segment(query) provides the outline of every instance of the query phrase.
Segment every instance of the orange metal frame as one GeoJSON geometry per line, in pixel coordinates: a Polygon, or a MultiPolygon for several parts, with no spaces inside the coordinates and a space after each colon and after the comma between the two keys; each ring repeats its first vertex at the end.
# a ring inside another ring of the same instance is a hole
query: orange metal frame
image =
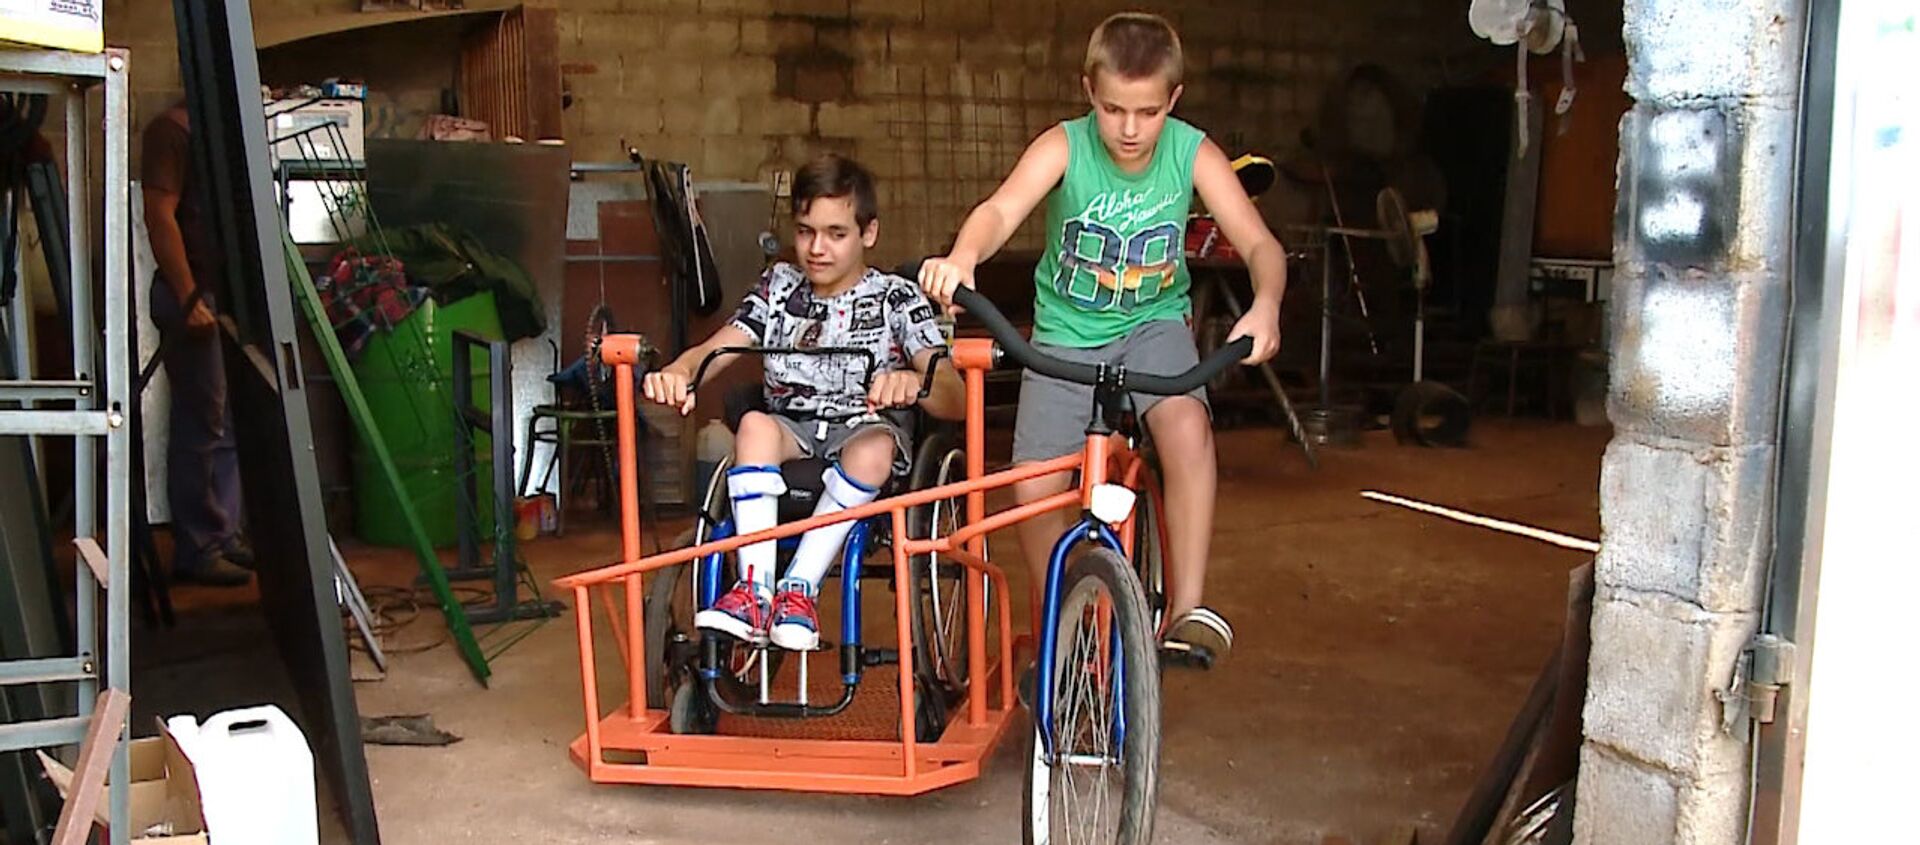
{"type": "MultiPolygon", "coordinates": [[[[984,558],[985,535],[1049,511],[1087,506],[1093,487],[1116,475],[1135,488],[1142,479],[1140,456],[1120,437],[1089,437],[1084,452],[988,474],[984,471],[984,384],[994,356],[991,340],[971,338],[955,342],[952,360],[965,377],[967,480],[885,499],[828,516],[805,519],[760,532],[642,557],[636,474],[621,473],[621,562],[554,580],[574,600],[586,731],[570,745],[570,755],[593,782],[702,786],[897,795],[917,794],[973,779],[1008,728],[1015,703],[1012,672],[1014,648],[1007,581],[1001,568],[984,558]],[[910,584],[909,559],[915,555],[936,553],[967,567],[968,677],[985,681],[970,684],[966,708],[958,708],[938,741],[923,744],[914,737],[915,709],[908,589],[895,590],[901,737],[898,741],[802,739],[672,734],[663,702],[647,701],[642,578],[646,573],[757,542],[795,536],[822,525],[882,515],[891,518],[895,583],[910,584]],[[627,701],[603,716],[589,593],[598,587],[626,673],[627,701]],[[986,515],[985,494],[1025,479],[1084,468],[1080,488],[986,515]],[[911,507],[965,495],[969,522],[949,537],[908,540],[905,515],[911,507]],[[990,581],[998,603],[1000,640],[992,667],[988,667],[985,586],[990,581]],[[616,608],[612,592],[624,592],[624,610],[616,608]]],[[[613,335],[603,341],[602,359],[616,367],[618,448],[622,466],[637,466],[632,369],[639,355],[635,335],[613,335]]],[[[1130,555],[1133,532],[1121,528],[1130,555]]]]}

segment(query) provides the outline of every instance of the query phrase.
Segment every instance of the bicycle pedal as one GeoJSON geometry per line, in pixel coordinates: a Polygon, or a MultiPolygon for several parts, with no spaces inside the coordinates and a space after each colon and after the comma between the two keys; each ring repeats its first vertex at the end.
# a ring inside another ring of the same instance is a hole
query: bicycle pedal
{"type": "Polygon", "coordinates": [[[1162,665],[1210,670],[1215,666],[1216,656],[1208,647],[1176,641],[1161,642],[1159,651],[1162,665]]]}

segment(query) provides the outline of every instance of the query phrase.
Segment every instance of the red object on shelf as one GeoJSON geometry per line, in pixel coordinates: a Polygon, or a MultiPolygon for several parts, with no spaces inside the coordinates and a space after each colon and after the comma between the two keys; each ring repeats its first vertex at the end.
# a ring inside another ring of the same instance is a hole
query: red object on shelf
{"type": "Polygon", "coordinates": [[[1215,220],[1207,216],[1193,216],[1188,223],[1185,245],[1185,255],[1191,259],[1239,260],[1240,256],[1230,241],[1221,233],[1215,220]]]}

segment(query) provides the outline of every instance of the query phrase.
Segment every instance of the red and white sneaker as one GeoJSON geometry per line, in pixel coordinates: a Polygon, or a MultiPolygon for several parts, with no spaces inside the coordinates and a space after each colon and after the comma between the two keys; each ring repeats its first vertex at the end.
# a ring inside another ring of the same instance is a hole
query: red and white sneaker
{"type": "Polygon", "coordinates": [[[726,634],[742,641],[763,642],[767,632],[767,622],[770,616],[770,604],[767,598],[755,588],[751,582],[742,581],[716,600],[713,606],[697,613],[694,620],[697,628],[726,634]]]}
{"type": "Polygon", "coordinates": [[[804,582],[786,581],[781,583],[772,604],[772,622],[770,637],[774,646],[791,651],[810,651],[816,649],[820,642],[815,601],[804,582]]]}

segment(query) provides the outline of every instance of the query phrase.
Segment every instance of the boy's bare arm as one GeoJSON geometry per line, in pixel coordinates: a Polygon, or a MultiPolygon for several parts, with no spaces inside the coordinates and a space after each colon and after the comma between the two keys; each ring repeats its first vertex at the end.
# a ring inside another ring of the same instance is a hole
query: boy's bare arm
{"type": "Polygon", "coordinates": [[[1245,259],[1255,294],[1251,307],[1230,332],[1229,339],[1247,335],[1254,339],[1254,350],[1243,363],[1256,364],[1268,360],[1279,350],[1279,311],[1286,284],[1286,259],[1283,247],[1267,226],[1240,183],[1223,151],[1210,139],[1203,142],[1196,156],[1194,167],[1194,187],[1222,232],[1245,259]]]}
{"type": "Polygon", "coordinates": [[[971,212],[957,235],[954,247],[947,256],[929,259],[922,265],[919,282],[930,298],[942,305],[950,305],[952,290],[962,285],[973,287],[975,266],[997,253],[1027,217],[1065,175],[1069,157],[1069,145],[1064,129],[1055,125],[1032,142],[1007,178],[992,195],[971,212]]]}
{"type": "MultiPolygon", "coordinates": [[[[752,335],[729,323],[717,331],[702,343],[688,349],[665,367],[647,374],[643,380],[643,395],[650,401],[665,405],[678,407],[683,415],[690,413],[695,404],[695,395],[691,381],[702,360],[715,349],[731,346],[751,346],[754,341],[752,335]]],[[[722,355],[708,367],[707,375],[710,379],[723,371],[739,356],[735,355],[722,355]]]]}

